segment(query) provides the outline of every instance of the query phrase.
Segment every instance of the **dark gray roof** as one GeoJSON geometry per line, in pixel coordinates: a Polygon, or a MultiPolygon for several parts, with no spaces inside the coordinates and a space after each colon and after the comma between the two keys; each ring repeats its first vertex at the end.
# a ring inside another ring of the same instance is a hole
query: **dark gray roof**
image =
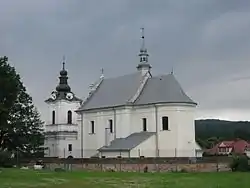
{"type": "Polygon", "coordinates": [[[141,83],[142,76],[139,70],[138,72],[131,74],[114,78],[104,79],[97,89],[92,95],[77,111],[110,107],[120,106],[127,105],[142,105],[146,104],[167,103],[182,103],[197,104],[189,98],[182,89],[180,85],[173,74],[166,75],[154,77],[150,77],[144,87],[141,93],[134,103],[129,103],[129,101],[136,93],[141,83]]]}
{"type": "Polygon", "coordinates": [[[132,98],[135,94],[140,84],[141,74],[138,72],[135,73],[126,75],[114,78],[112,78],[104,79],[100,85],[90,98],[88,100],[79,110],[84,110],[98,108],[117,106],[126,104],[130,98],[132,98]]]}
{"type": "Polygon", "coordinates": [[[136,101],[135,104],[147,104],[166,103],[184,103],[197,104],[189,98],[185,93],[178,82],[175,78],[173,74],[169,74],[167,75],[159,76],[150,78],[147,82],[141,94],[136,101]]]}
{"type": "Polygon", "coordinates": [[[134,148],[140,144],[144,141],[151,137],[152,135],[157,134],[154,132],[137,132],[139,133],[134,133],[125,138],[119,138],[112,141],[111,142],[109,146],[104,146],[97,150],[102,151],[120,151],[124,150],[128,151],[134,148]]]}

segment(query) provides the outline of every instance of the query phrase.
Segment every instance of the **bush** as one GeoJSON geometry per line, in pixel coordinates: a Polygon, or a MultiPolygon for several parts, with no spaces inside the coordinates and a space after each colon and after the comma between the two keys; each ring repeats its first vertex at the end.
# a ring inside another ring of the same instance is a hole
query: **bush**
{"type": "Polygon", "coordinates": [[[57,172],[65,172],[65,169],[61,168],[55,168],[54,171],[57,172]]]}
{"type": "Polygon", "coordinates": [[[230,163],[230,167],[233,172],[237,171],[244,172],[249,171],[248,158],[246,155],[236,155],[232,157],[232,162],[230,163]]]}
{"type": "Polygon", "coordinates": [[[143,170],[145,174],[146,173],[148,172],[148,166],[145,166],[143,170]]]}
{"type": "Polygon", "coordinates": [[[188,173],[188,170],[184,168],[183,168],[179,171],[182,173],[188,173]]]}
{"type": "Polygon", "coordinates": [[[5,151],[0,151],[0,167],[9,168],[13,167],[13,160],[11,158],[11,154],[9,152],[5,151]]]}

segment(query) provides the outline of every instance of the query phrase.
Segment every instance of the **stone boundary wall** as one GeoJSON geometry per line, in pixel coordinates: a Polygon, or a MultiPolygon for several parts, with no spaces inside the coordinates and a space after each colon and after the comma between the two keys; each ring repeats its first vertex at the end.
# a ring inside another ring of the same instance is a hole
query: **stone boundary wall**
{"type": "Polygon", "coordinates": [[[56,168],[62,168],[72,170],[96,171],[100,171],[127,172],[144,172],[145,167],[149,168],[147,169],[148,172],[199,172],[213,172],[232,171],[229,167],[228,163],[214,163],[192,164],[74,164],[70,165],[66,164],[59,164],[51,163],[46,166],[46,168],[53,170],[56,168]]]}
{"type": "Polygon", "coordinates": [[[22,159],[21,158],[20,163],[28,163],[34,161],[32,162],[39,160],[43,160],[43,162],[47,164],[52,163],[60,163],[81,164],[162,164],[166,163],[175,164],[180,164],[201,163],[228,163],[232,160],[231,159],[230,157],[224,157],[218,156],[216,157],[212,157],[192,158],[71,158],[67,159],[61,158],[47,158],[27,159],[22,159]]]}
{"type": "MultiPolygon", "coordinates": [[[[229,164],[231,160],[229,157],[212,157],[208,158],[202,158],[195,161],[191,160],[187,158],[145,158],[141,159],[137,158],[124,158],[118,159],[120,158],[108,159],[97,158],[83,159],[69,159],[47,158],[42,159],[46,165],[46,168],[53,170],[56,168],[61,168],[73,170],[101,171],[115,171],[138,172],[143,172],[146,166],[149,172],[174,172],[178,171],[193,172],[206,172],[227,171],[231,171],[229,164]]],[[[21,163],[26,165],[32,167],[36,160],[31,160],[29,161],[24,161],[21,163]]]]}

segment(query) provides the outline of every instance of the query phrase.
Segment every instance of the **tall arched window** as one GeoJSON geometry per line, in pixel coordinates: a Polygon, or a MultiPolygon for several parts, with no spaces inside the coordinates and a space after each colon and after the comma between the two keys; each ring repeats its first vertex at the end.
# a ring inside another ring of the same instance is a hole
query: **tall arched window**
{"type": "Polygon", "coordinates": [[[109,121],[109,125],[110,133],[113,133],[113,120],[111,118],[109,121]]]}
{"type": "Polygon", "coordinates": [[[147,119],[146,118],[142,118],[143,126],[143,131],[147,131],[147,119]]]}
{"type": "Polygon", "coordinates": [[[162,130],[169,130],[169,121],[167,116],[163,116],[165,117],[162,117],[162,130]]]}
{"type": "Polygon", "coordinates": [[[55,124],[55,111],[52,111],[52,124],[55,124]]]}
{"type": "Polygon", "coordinates": [[[72,124],[72,113],[69,109],[68,114],[68,124],[72,124]]]}

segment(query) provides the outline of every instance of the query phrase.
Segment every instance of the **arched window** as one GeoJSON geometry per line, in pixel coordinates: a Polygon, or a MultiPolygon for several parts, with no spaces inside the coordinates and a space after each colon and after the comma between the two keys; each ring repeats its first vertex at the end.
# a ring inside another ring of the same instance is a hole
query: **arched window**
{"type": "Polygon", "coordinates": [[[95,122],[93,121],[91,121],[91,134],[94,134],[95,132],[95,122]]]}
{"type": "Polygon", "coordinates": [[[68,144],[68,151],[70,151],[71,153],[72,149],[72,144],[68,144]]]}
{"type": "Polygon", "coordinates": [[[162,130],[169,130],[169,121],[167,116],[163,116],[165,117],[162,117],[162,130]]]}
{"type": "Polygon", "coordinates": [[[52,111],[52,124],[55,124],[55,111],[52,111]]]}
{"type": "Polygon", "coordinates": [[[72,124],[72,113],[69,109],[68,114],[68,124],[72,124]]]}
{"type": "Polygon", "coordinates": [[[113,133],[113,120],[111,118],[109,121],[109,125],[110,133],[113,133]]]}
{"type": "Polygon", "coordinates": [[[143,131],[147,131],[147,119],[145,118],[142,119],[143,125],[143,131]]]}

